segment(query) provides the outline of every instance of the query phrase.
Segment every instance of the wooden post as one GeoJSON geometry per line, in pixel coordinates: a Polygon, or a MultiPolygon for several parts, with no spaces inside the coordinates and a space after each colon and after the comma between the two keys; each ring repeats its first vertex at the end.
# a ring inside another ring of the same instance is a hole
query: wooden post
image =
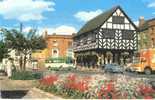
{"type": "Polygon", "coordinates": [[[113,56],[113,63],[115,63],[115,54],[116,53],[112,52],[113,56]]]}
{"type": "Polygon", "coordinates": [[[97,60],[97,66],[102,66],[100,64],[101,58],[98,52],[96,55],[97,57],[98,62],[97,60]]]}

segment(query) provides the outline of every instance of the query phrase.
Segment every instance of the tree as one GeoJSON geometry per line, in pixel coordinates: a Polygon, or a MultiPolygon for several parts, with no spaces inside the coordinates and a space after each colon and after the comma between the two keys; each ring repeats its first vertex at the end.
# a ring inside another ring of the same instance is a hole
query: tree
{"type": "Polygon", "coordinates": [[[45,40],[42,38],[43,37],[36,34],[36,30],[31,30],[27,33],[26,33],[13,29],[12,30],[2,29],[3,34],[4,32],[5,38],[5,43],[8,49],[15,50],[18,54],[20,57],[19,62],[20,68],[21,70],[25,70],[26,62],[27,64],[27,59],[30,59],[31,57],[28,58],[28,54],[30,56],[33,51],[40,49],[44,49],[46,46],[45,40]]]}
{"type": "Polygon", "coordinates": [[[0,62],[2,62],[2,59],[6,57],[8,57],[8,49],[6,47],[4,42],[2,41],[0,41],[0,62]]]}
{"type": "MultiPolygon", "coordinates": [[[[8,56],[8,49],[7,49],[5,44],[3,40],[4,34],[0,32],[0,62],[2,62],[3,58],[9,57],[8,56]]],[[[0,30],[1,32],[1,28],[0,30]]]]}

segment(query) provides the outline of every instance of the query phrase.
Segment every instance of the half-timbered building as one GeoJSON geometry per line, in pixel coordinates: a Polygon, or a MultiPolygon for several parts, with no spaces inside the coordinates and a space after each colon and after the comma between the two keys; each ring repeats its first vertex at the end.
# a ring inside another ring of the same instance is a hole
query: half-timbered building
{"type": "Polygon", "coordinates": [[[87,22],[74,37],[74,51],[76,63],[76,65],[84,66],[88,66],[89,67],[93,66],[110,63],[116,63],[120,64],[125,63],[127,58],[132,58],[132,56],[137,49],[138,43],[137,44],[138,38],[137,33],[137,29],[135,25],[127,15],[122,9],[120,6],[117,6],[99,15],[93,19],[87,22]]]}

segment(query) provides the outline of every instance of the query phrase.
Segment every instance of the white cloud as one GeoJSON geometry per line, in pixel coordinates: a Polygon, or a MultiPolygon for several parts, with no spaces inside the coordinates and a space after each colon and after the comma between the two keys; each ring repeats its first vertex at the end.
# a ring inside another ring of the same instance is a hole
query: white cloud
{"type": "Polygon", "coordinates": [[[30,31],[32,29],[34,29],[32,27],[28,26],[24,28],[23,31],[23,32],[27,32],[26,33],[30,31]]]}
{"type": "MultiPolygon", "coordinates": [[[[59,35],[72,35],[70,34],[75,33],[78,31],[74,28],[76,27],[65,25],[60,25],[62,26],[54,27],[43,27],[45,28],[42,27],[38,28],[38,34],[41,35],[45,32],[46,29],[48,32],[48,34],[52,34],[55,33],[59,35]]],[[[23,31],[24,32],[28,32],[32,29],[34,29],[32,27],[28,26],[24,28],[23,31]]]]}
{"type": "Polygon", "coordinates": [[[150,7],[155,8],[155,1],[150,3],[149,2],[148,7],[150,7]]]}
{"type": "Polygon", "coordinates": [[[48,32],[48,34],[52,34],[55,33],[61,35],[72,35],[70,34],[75,33],[78,31],[74,28],[76,27],[64,25],[60,25],[62,26],[54,27],[49,27],[42,29],[42,34],[46,29],[48,32]]]}
{"type": "Polygon", "coordinates": [[[0,2],[0,16],[1,14],[4,18],[5,19],[16,19],[20,21],[38,20],[41,20],[45,17],[41,14],[44,12],[47,11],[54,11],[53,5],[54,7],[55,3],[51,1],[37,0],[3,0],[1,1],[0,2]]]}
{"type": "Polygon", "coordinates": [[[99,9],[95,11],[83,11],[77,12],[74,16],[81,21],[88,21],[93,18],[102,13],[102,10],[99,9]]]}

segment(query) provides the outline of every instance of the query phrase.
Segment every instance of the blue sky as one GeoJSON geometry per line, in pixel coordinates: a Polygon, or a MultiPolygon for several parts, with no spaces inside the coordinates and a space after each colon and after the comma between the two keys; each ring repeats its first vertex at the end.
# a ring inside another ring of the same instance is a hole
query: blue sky
{"type": "Polygon", "coordinates": [[[140,16],[144,16],[146,20],[155,17],[155,0],[0,0],[0,27],[14,28],[18,28],[19,27],[19,23],[22,22],[24,26],[24,31],[26,31],[32,28],[37,28],[41,34],[46,28],[48,30],[49,34],[55,33],[62,34],[70,34],[73,32],[77,32],[86,22],[92,18],[116,5],[120,5],[127,14],[132,20],[133,21],[137,23],[138,20],[140,16]]]}

